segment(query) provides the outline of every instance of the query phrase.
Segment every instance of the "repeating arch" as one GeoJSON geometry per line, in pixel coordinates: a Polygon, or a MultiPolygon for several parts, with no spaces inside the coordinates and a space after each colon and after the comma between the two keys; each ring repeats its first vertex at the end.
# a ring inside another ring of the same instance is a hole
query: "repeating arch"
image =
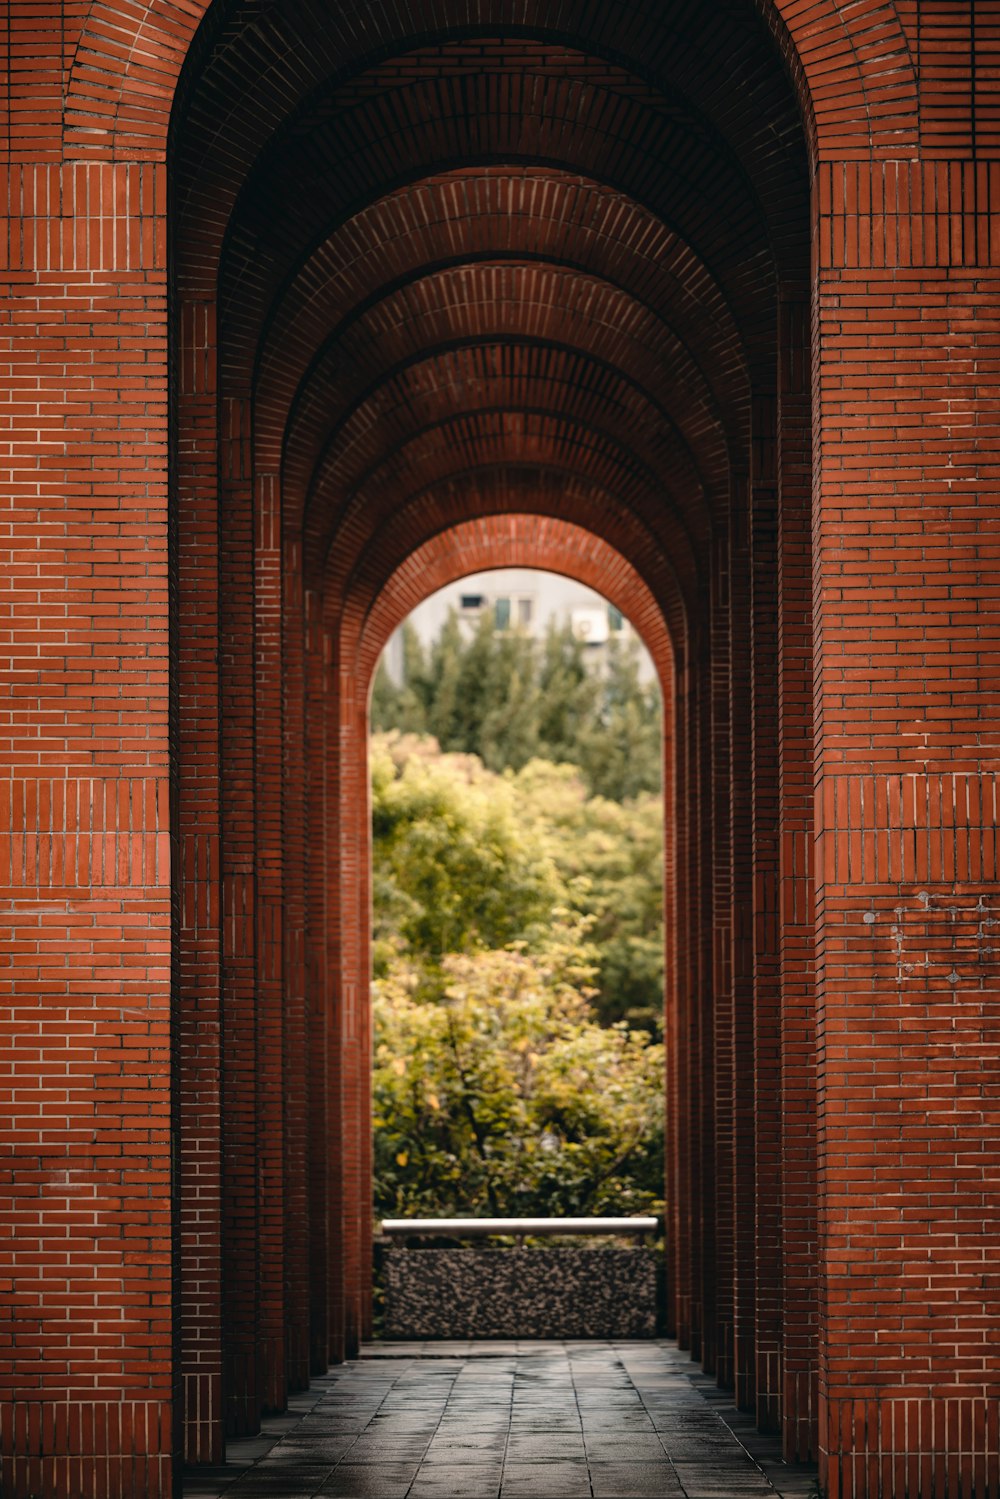
{"type": "MultiPolygon", "coordinates": [[[[257,1056],[253,1098],[226,1122],[221,1212],[229,1213],[216,1385],[189,1387],[192,1456],[223,1400],[227,1431],[242,1434],[314,1369],[354,1351],[370,1322],[370,1162],[364,1096],[368,1050],[364,714],[373,651],[403,601],[471,556],[554,558],[614,597],[622,589],[657,648],[671,757],[669,1023],[677,1041],[670,1095],[679,1146],[670,1161],[672,1302],[679,1336],[725,1382],[763,1383],[773,1404],[777,1365],[757,1350],[738,1276],[778,1274],[764,1247],[735,1264],[724,1214],[744,1211],[753,1180],[716,1149],[705,1111],[710,1077],[718,1129],[745,1144],[748,1076],[695,1016],[708,1003],[720,1037],[746,1023],[737,913],[751,897],[751,806],[777,772],[773,716],[757,733],[760,772],[749,791],[751,704],[772,690],[777,656],[749,646],[775,613],[777,578],[759,550],[777,528],[776,465],[798,451],[778,396],[787,362],[785,306],[808,281],[808,177],[798,109],[766,31],[745,0],[725,0],[727,25],[708,35],[684,0],[588,10],[577,35],[542,1],[478,0],[458,18],[450,0],[429,0],[420,23],[361,4],[330,14],[299,2],[250,13],[236,0],[207,16],[178,91],[171,158],[175,228],[179,714],[199,717],[218,662],[218,783],[193,760],[179,794],[181,831],[198,847],[217,818],[222,870],[218,973],[227,1098],[245,1098],[244,1056],[257,1056]],[[221,582],[217,617],[199,607],[212,569],[221,582]],[[257,1150],[271,1186],[264,1202],[251,1156],[257,1150]],[[284,1288],[256,1302],[253,1286],[284,1288]]],[[[782,1417],[811,1443],[816,1349],[807,1283],[788,1326],[802,1315],[801,1380],[782,1417]]],[[[183,925],[181,969],[212,989],[214,960],[183,925]]],[[[202,863],[181,866],[179,906],[198,907],[202,863]]],[[[187,1049],[190,1096],[205,1088],[196,1047],[187,1049]]],[[[198,1290],[203,1266],[188,1256],[181,1274],[198,1290]]],[[[182,1354],[193,1370],[201,1351],[190,1338],[182,1354]]]]}
{"type": "Polygon", "coordinates": [[[601,536],[567,520],[525,512],[509,511],[456,524],[440,531],[410,551],[395,568],[383,567],[360,588],[350,590],[361,618],[357,634],[357,678],[366,690],[387,640],[397,625],[431,593],[462,577],[492,568],[537,568],[576,579],[604,593],[639,631],[653,658],[667,700],[674,657],[670,637],[656,596],[633,566],[601,536]]]}
{"type": "MultiPolygon", "coordinates": [[[[916,80],[908,41],[892,0],[866,7],[852,27],[835,0],[820,0],[806,8],[785,0],[755,0],[755,7],[771,33],[793,79],[802,115],[810,127],[810,142],[816,159],[837,155],[906,154],[916,148],[916,80]],[[886,99],[892,99],[891,113],[882,108],[886,99]]],[[[92,0],[74,49],[66,96],[65,151],[72,157],[164,159],[172,106],[186,60],[196,69],[223,24],[221,9],[213,20],[209,0],[154,0],[139,11],[104,0],[92,0]]],[[[309,53],[321,75],[336,59],[336,45],[314,46],[309,53]]],[[[378,30],[353,18],[352,34],[362,34],[373,51],[379,46],[378,30]]],[[[505,19],[503,5],[482,6],[483,17],[505,19]]],[[[286,58],[300,38],[290,27],[283,39],[286,58]]],[[[391,36],[394,17],[387,12],[382,23],[391,36]]],[[[278,70],[281,54],[276,53],[272,67],[278,70]]]]}

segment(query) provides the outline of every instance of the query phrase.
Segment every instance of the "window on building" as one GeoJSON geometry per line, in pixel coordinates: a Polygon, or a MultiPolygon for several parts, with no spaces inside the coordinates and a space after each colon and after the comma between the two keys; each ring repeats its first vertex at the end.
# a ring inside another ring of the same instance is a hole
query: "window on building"
{"type": "Polygon", "coordinates": [[[511,619],[511,602],[509,597],[499,597],[494,602],[494,620],[496,629],[505,630],[509,628],[511,619]]]}
{"type": "Polygon", "coordinates": [[[518,624],[523,627],[527,628],[531,624],[533,616],[533,599],[529,597],[522,597],[517,600],[518,620],[518,624]]]}
{"type": "Polygon", "coordinates": [[[608,604],[608,624],[610,632],[615,633],[621,633],[624,629],[624,617],[621,611],[613,605],[608,604]]]}
{"type": "Polygon", "coordinates": [[[482,610],[485,602],[484,596],[480,594],[462,594],[460,597],[460,609],[464,612],[477,612],[482,610]]]}

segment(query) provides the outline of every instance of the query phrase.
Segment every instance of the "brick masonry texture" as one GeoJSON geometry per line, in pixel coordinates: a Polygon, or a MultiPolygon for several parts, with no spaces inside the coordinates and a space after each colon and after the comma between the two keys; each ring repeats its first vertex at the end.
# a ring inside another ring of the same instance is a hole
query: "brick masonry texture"
{"type": "Polygon", "coordinates": [[[0,273],[3,297],[0,872],[6,943],[0,1033],[0,1486],[6,1499],[166,1499],[182,1458],[209,1464],[369,1333],[371,1272],[366,704],[374,662],[391,629],[423,595],[472,569],[511,561],[565,571],[601,589],[640,627],[654,654],[666,701],[667,1318],[682,1347],[797,1458],[816,1458],[827,1499],[998,1499],[998,965],[1000,205],[1000,0],[652,0],[567,7],[547,0],[315,5],[309,0],[11,0],[6,29],[0,273]]]}
{"type": "Polygon", "coordinates": [[[383,1252],[382,1269],[385,1298],[384,1336],[391,1339],[510,1338],[569,1339],[655,1337],[657,1329],[659,1255],[643,1249],[562,1248],[478,1249],[406,1248],[391,1246],[383,1252]]]}

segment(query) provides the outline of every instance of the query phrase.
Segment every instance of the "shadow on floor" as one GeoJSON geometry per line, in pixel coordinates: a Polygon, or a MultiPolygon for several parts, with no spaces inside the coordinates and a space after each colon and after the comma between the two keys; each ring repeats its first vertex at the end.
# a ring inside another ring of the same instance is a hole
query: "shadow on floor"
{"type": "Polygon", "coordinates": [[[776,1495],[799,1499],[815,1494],[815,1469],[783,1464],[777,1439],[762,1436],[672,1341],[518,1342],[381,1343],[366,1345],[361,1359],[332,1370],[291,1401],[286,1415],[266,1421],[261,1437],[231,1444],[224,1467],[190,1469],[184,1478],[184,1499],[377,1499],[699,1499],[741,1499],[745,1495],[776,1495]]]}

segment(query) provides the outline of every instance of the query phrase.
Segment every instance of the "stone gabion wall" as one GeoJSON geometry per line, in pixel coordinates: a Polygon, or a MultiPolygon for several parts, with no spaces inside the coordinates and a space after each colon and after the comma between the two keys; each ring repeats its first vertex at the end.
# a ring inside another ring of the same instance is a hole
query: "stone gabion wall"
{"type": "Polygon", "coordinates": [[[557,1248],[445,1248],[409,1249],[389,1246],[384,1253],[385,1337],[408,1339],[497,1338],[557,1338],[654,1337],[658,1329],[659,1284],[662,1258],[656,1251],[638,1248],[573,1247],[557,1248]]]}

